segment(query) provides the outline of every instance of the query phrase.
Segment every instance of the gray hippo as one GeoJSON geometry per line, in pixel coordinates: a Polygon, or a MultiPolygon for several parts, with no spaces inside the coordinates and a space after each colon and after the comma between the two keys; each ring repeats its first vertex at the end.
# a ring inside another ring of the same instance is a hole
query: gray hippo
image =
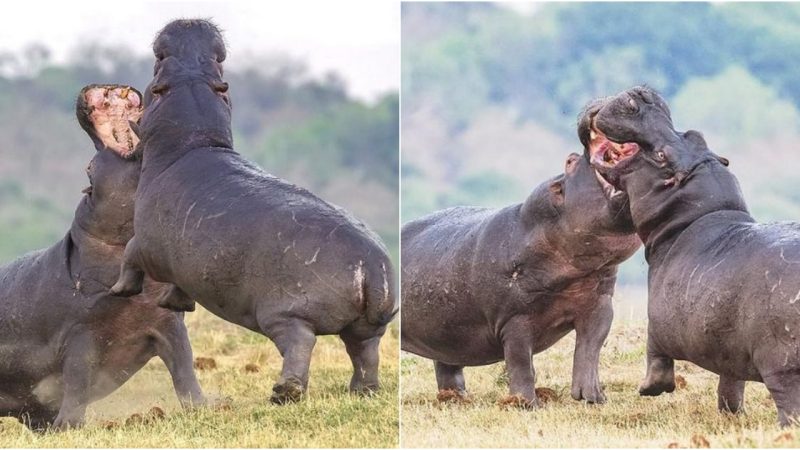
{"type": "Polygon", "coordinates": [[[76,105],[79,122],[94,142],[97,151],[87,170],[91,184],[77,208],[72,226],[64,238],[50,248],[30,253],[0,268],[0,415],[17,417],[33,429],[77,427],[82,424],[87,404],[113,392],[154,356],[161,357],[171,374],[175,390],[183,405],[201,404],[204,399],[193,369],[192,353],[182,315],[158,307],[154,299],[167,287],[147,280],[143,293],[131,299],[108,296],[108,289],[115,282],[126,242],[133,236],[133,202],[141,166],[140,161],[123,159],[119,154],[134,146],[136,138],[130,133],[129,122],[135,122],[141,113],[141,95],[132,88],[116,85],[91,85],[81,91],[76,105]]]}
{"type": "Polygon", "coordinates": [[[521,406],[536,407],[532,355],[547,349],[572,330],[577,331],[571,396],[593,403],[603,403],[605,398],[598,380],[599,353],[611,326],[613,316],[612,301],[618,264],[631,256],[640,246],[627,213],[625,194],[611,195],[610,186],[603,184],[585,157],[572,153],[567,160],[565,173],[540,184],[523,203],[499,209],[460,207],[447,209],[408,223],[402,229],[402,320],[401,343],[403,349],[433,360],[440,395],[449,390],[464,398],[467,393],[462,368],[505,361],[510,380],[510,401],[521,406]]]}
{"type": "Polygon", "coordinates": [[[699,131],[675,132],[666,102],[652,89],[637,87],[597,102],[586,109],[582,121],[582,140],[588,141],[593,165],[612,184],[629,195],[632,220],[645,246],[649,270],[647,374],[639,389],[640,395],[656,395],[674,390],[674,359],[687,360],[719,375],[718,408],[736,413],[742,406],[745,381],[763,381],[776,403],[780,424],[785,425],[800,412],[800,248],[800,224],[789,222],[758,224],[749,213],[735,176],[726,168],[728,161],[711,152],[699,131]]]}
{"type": "Polygon", "coordinates": [[[141,140],[135,152],[143,155],[142,175],[136,197],[135,236],[127,245],[119,280],[111,292],[124,296],[140,292],[145,272],[156,280],[176,285],[160,303],[168,308],[189,309],[194,299],[219,317],[270,337],[283,357],[283,370],[273,389],[272,402],[280,404],[298,400],[307,389],[309,364],[317,335],[339,334],[355,368],[349,389],[358,393],[378,389],[379,342],[396,311],[392,265],[380,239],[347,213],[305,190],[264,172],[234,152],[231,133],[231,106],[222,73],[226,51],[220,31],[205,20],[176,20],[159,32],[152,47],[156,57],[153,80],[145,93],[145,108],[138,132],[141,140]]]}

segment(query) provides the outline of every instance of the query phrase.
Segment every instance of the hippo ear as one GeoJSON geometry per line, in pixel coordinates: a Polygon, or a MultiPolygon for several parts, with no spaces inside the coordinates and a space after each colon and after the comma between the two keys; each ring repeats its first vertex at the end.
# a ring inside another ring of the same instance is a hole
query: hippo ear
{"type": "Polygon", "coordinates": [[[717,155],[709,150],[706,142],[701,132],[694,130],[689,130],[683,134],[684,139],[689,142],[692,146],[692,148],[698,151],[708,151],[722,164],[727,167],[729,165],[729,161],[727,158],[717,155]]]}
{"type": "Polygon", "coordinates": [[[682,134],[684,139],[691,144],[692,148],[699,150],[705,150],[708,148],[705,140],[702,133],[698,131],[694,130],[689,130],[682,134]]]}
{"type": "Polygon", "coordinates": [[[555,206],[560,206],[564,203],[563,182],[563,177],[561,177],[551,183],[549,187],[549,192],[550,190],[552,204],[555,206]]]}

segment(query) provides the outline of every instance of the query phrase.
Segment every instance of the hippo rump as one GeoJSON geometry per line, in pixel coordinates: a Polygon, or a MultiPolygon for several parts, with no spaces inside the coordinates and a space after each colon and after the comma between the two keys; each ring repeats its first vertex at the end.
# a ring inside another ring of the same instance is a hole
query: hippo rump
{"type": "Polygon", "coordinates": [[[605,398],[598,380],[599,353],[611,326],[613,315],[611,299],[614,290],[617,266],[636,251],[641,244],[631,228],[624,194],[611,195],[610,186],[604,185],[584,157],[573,153],[567,159],[565,173],[539,185],[523,203],[499,209],[460,207],[447,209],[408,223],[402,228],[402,349],[433,360],[440,396],[467,395],[462,368],[505,361],[510,380],[510,396],[506,401],[523,406],[536,407],[532,355],[547,349],[572,330],[577,331],[571,396],[593,403],[603,403],[605,398]]]}
{"type": "Polygon", "coordinates": [[[203,402],[203,396],[192,366],[192,354],[182,315],[157,307],[155,299],[166,287],[147,280],[142,294],[130,299],[110,297],[107,290],[116,280],[125,245],[133,234],[133,200],[140,172],[140,161],[124,159],[118,155],[135,145],[136,138],[130,133],[129,122],[135,122],[141,113],[141,95],[129,87],[114,85],[92,85],[84,88],[78,98],[77,111],[79,122],[93,140],[97,151],[87,170],[91,184],[76,210],[72,226],[64,238],[50,248],[28,254],[0,268],[0,415],[17,417],[33,429],[75,427],[83,423],[86,405],[113,392],[154,356],[159,356],[169,369],[178,398],[184,406],[203,402]]]}
{"type": "Polygon", "coordinates": [[[800,224],[791,222],[758,224],[749,213],[735,176],[727,169],[728,161],[711,152],[701,134],[695,131],[675,132],[666,102],[652,89],[637,87],[589,105],[582,120],[582,139],[589,143],[593,164],[609,182],[629,195],[632,220],[645,245],[649,271],[647,374],[638,391],[645,396],[674,391],[674,360],[687,360],[719,375],[718,408],[734,412],[742,408],[745,381],[763,381],[776,404],[780,423],[785,425],[800,412],[800,248],[800,224]]]}
{"type": "Polygon", "coordinates": [[[135,153],[143,155],[142,175],[136,197],[134,238],[128,243],[119,281],[111,291],[125,296],[139,292],[144,272],[159,281],[174,283],[175,287],[160,304],[170,308],[189,309],[194,299],[219,317],[270,337],[283,357],[281,376],[274,386],[271,401],[278,404],[299,400],[307,388],[309,363],[317,335],[339,334],[355,368],[350,387],[353,392],[368,392],[378,389],[379,342],[396,311],[392,267],[386,250],[379,238],[346,212],[322,200],[306,190],[269,175],[234,152],[231,134],[231,107],[221,68],[227,53],[219,30],[205,20],[177,20],[165,26],[152,45],[156,57],[153,80],[145,93],[145,110],[138,130],[141,141],[135,153]]]}

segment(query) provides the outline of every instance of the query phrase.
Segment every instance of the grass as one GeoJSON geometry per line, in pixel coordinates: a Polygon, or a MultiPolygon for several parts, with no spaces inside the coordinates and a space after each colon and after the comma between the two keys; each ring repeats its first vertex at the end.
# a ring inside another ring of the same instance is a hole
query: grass
{"type": "Polygon", "coordinates": [[[397,447],[398,441],[398,327],[393,323],[381,343],[381,379],[383,391],[366,399],[346,392],[353,368],[341,342],[335,335],[318,338],[312,361],[308,395],[301,403],[276,407],[268,402],[272,385],[279,375],[281,360],[277,348],[266,338],[217,318],[198,306],[198,311],[187,315],[187,324],[196,357],[214,358],[217,368],[197,371],[201,386],[209,397],[218,399],[222,407],[182,411],[176,399],[166,367],[155,357],[126,384],[108,397],[89,406],[85,428],[59,433],[32,433],[12,418],[0,418],[0,446],[9,447],[397,447]],[[155,406],[167,412],[162,419],[148,413],[155,406]],[[129,418],[135,414],[141,415],[145,420],[129,418]]]}
{"type": "Polygon", "coordinates": [[[676,373],[686,380],[684,387],[658,397],[639,397],[636,388],[645,371],[645,324],[640,322],[615,324],[601,354],[600,377],[609,401],[604,405],[587,405],[573,400],[570,395],[571,374],[574,333],[544,352],[534,356],[538,387],[554,389],[558,398],[533,411],[504,408],[496,404],[507,392],[503,363],[465,369],[465,375],[472,402],[467,404],[440,404],[436,399],[436,387],[432,362],[407,353],[401,355],[402,397],[401,402],[401,446],[406,447],[726,447],[800,447],[800,430],[778,428],[775,406],[762,383],[747,383],[745,398],[746,413],[737,416],[719,413],[716,408],[717,376],[688,362],[676,362],[676,373]]]}

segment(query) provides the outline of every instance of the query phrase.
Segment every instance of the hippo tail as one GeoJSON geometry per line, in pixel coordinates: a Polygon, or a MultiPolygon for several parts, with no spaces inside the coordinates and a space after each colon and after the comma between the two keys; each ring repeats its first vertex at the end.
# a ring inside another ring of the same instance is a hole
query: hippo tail
{"type": "Polygon", "coordinates": [[[355,280],[357,293],[364,308],[364,315],[367,322],[376,326],[383,326],[389,323],[397,313],[399,309],[396,303],[395,286],[392,267],[387,259],[375,264],[365,264],[361,260],[355,269],[355,280]]]}

